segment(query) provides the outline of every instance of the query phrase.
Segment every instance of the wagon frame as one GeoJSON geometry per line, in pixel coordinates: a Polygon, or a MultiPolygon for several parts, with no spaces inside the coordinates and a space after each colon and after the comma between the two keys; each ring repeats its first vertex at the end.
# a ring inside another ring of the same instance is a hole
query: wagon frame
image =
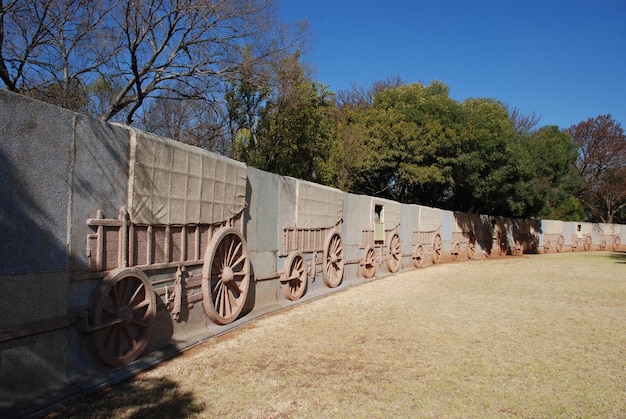
{"type": "Polygon", "coordinates": [[[179,321],[183,302],[190,308],[202,300],[203,310],[209,319],[219,325],[229,324],[241,314],[248,294],[250,273],[246,244],[241,231],[242,211],[229,220],[212,224],[168,225],[139,224],[131,222],[125,208],[121,208],[117,219],[104,218],[100,210],[86,224],[96,231],[87,235],[87,253],[90,279],[100,279],[87,307],[79,316],[78,331],[93,334],[97,351],[103,362],[112,367],[122,366],[137,359],[147,347],[153,330],[159,297],[175,321],[179,321]],[[192,274],[201,268],[201,276],[192,274]]]}
{"type": "Polygon", "coordinates": [[[321,271],[325,285],[331,288],[339,286],[343,278],[344,265],[343,244],[340,232],[342,219],[337,224],[328,227],[314,228],[299,228],[295,226],[288,226],[283,229],[283,250],[280,256],[287,257],[283,269],[279,273],[284,297],[291,301],[297,300],[303,296],[306,291],[309,279],[312,283],[321,271]],[[310,254],[308,261],[304,256],[310,254]]]}
{"type": "Polygon", "coordinates": [[[476,240],[475,235],[473,231],[466,232],[465,230],[460,232],[452,232],[451,237],[452,247],[450,252],[453,260],[455,261],[459,259],[461,253],[464,251],[467,253],[467,258],[471,260],[475,258],[475,254],[476,240]]]}
{"type": "Polygon", "coordinates": [[[443,250],[441,235],[441,225],[434,230],[424,231],[414,231],[412,239],[412,258],[414,267],[418,268],[423,266],[423,259],[427,250],[432,252],[432,263],[436,264],[440,262],[442,256],[443,250]]]}

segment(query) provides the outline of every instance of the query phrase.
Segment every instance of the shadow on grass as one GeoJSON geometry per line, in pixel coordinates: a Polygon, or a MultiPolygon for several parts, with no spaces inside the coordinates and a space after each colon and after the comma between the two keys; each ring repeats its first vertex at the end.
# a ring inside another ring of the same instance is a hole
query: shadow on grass
{"type": "Polygon", "coordinates": [[[618,252],[616,251],[609,254],[609,257],[614,260],[615,263],[626,264],[626,252],[618,252]]]}
{"type": "Polygon", "coordinates": [[[180,392],[177,382],[167,379],[142,378],[131,380],[116,386],[95,393],[87,396],[68,406],[49,414],[46,419],[73,417],[88,418],[112,417],[141,418],[174,418],[189,417],[202,412],[204,406],[195,402],[192,392],[180,392]]]}

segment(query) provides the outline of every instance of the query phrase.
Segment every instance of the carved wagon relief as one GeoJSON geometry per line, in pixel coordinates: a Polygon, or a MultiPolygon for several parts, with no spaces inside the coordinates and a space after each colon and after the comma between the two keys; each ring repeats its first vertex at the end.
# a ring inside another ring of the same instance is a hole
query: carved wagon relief
{"type": "Polygon", "coordinates": [[[103,273],[81,330],[93,333],[100,358],[110,366],[124,365],[139,357],[148,344],[156,315],[157,295],[163,300],[175,321],[179,320],[183,301],[190,307],[201,300],[206,316],[217,324],[228,324],[240,316],[249,288],[249,263],[241,222],[245,201],[247,171],[245,165],[182,144],[134,131],[131,137],[128,208],[122,208],[116,219],[104,218],[100,211],[86,223],[95,231],[87,236],[87,257],[90,272],[103,273]],[[194,277],[189,268],[200,268],[202,275],[194,277]],[[167,273],[176,271],[170,278],[167,273]]]}
{"type": "Polygon", "coordinates": [[[324,284],[332,289],[339,286],[343,278],[344,265],[343,246],[340,230],[343,208],[343,192],[332,188],[304,181],[296,180],[296,204],[293,225],[283,227],[283,246],[282,255],[287,257],[283,268],[280,273],[280,279],[284,297],[289,300],[294,301],[302,297],[306,291],[309,279],[313,282],[318,273],[317,266],[321,263],[321,271],[324,284]],[[305,255],[309,256],[308,263],[305,255]]]}
{"type": "Polygon", "coordinates": [[[362,255],[359,262],[360,268],[359,272],[366,279],[370,279],[375,276],[377,268],[383,265],[386,265],[387,270],[392,273],[398,272],[402,265],[402,250],[400,237],[398,231],[400,224],[400,206],[397,202],[372,199],[370,205],[370,226],[362,230],[362,239],[361,243],[362,255]]]}

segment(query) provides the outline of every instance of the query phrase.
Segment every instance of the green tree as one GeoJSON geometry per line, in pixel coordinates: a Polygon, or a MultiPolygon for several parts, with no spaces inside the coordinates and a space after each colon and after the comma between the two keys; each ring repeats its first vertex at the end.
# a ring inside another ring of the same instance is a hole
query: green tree
{"type": "Polygon", "coordinates": [[[575,171],[574,164],[576,160],[578,147],[567,133],[563,132],[556,126],[547,126],[519,137],[515,154],[515,160],[517,164],[516,181],[510,193],[519,202],[524,205],[521,215],[526,216],[540,216],[548,218],[567,219],[581,219],[581,206],[575,197],[580,187],[579,177],[575,171]]]}
{"type": "Polygon", "coordinates": [[[333,170],[330,164],[329,155],[336,137],[337,127],[333,94],[323,85],[312,80],[299,61],[299,53],[282,60],[278,72],[278,85],[275,95],[268,99],[260,114],[256,136],[253,142],[250,137],[240,136],[236,141],[236,151],[243,160],[252,166],[275,173],[328,184],[332,182],[333,170]]]}
{"type": "Polygon", "coordinates": [[[519,203],[511,199],[508,193],[514,180],[513,173],[515,162],[512,155],[511,142],[514,136],[513,127],[508,118],[508,111],[502,103],[491,99],[468,99],[462,103],[462,118],[459,122],[459,136],[446,161],[451,166],[453,191],[449,206],[458,211],[519,216],[521,211],[519,203]]]}
{"type": "Polygon", "coordinates": [[[396,87],[389,87],[377,92],[370,107],[364,110],[364,117],[356,123],[362,124],[362,143],[369,152],[364,160],[363,170],[354,183],[355,191],[372,195],[386,197],[403,202],[419,202],[427,204],[434,204],[429,198],[443,196],[449,181],[450,172],[438,164],[437,156],[438,142],[445,142],[456,137],[456,126],[454,122],[458,114],[458,104],[448,97],[448,89],[443,83],[434,82],[427,86],[418,83],[396,87]]]}
{"type": "Polygon", "coordinates": [[[272,93],[269,75],[264,75],[262,71],[255,71],[253,61],[247,52],[235,75],[228,80],[225,91],[225,99],[228,118],[228,128],[229,136],[235,143],[234,157],[243,161],[247,161],[247,153],[257,151],[259,145],[257,133],[261,113],[272,93]]]}

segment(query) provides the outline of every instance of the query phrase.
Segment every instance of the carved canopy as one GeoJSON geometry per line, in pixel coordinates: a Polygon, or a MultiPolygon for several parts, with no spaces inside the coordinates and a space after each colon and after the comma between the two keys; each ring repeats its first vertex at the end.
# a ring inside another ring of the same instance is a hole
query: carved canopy
{"type": "Polygon", "coordinates": [[[128,211],[132,222],[142,224],[182,225],[187,224],[212,224],[225,221],[240,213],[245,207],[247,171],[245,164],[181,143],[132,129],[128,199],[128,211]]]}

